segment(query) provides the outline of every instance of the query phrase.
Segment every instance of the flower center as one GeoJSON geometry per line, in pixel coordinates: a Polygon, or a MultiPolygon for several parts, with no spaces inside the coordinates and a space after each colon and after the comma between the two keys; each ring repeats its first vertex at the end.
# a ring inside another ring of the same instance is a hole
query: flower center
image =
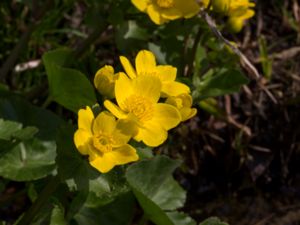
{"type": "Polygon", "coordinates": [[[126,99],[123,104],[124,104],[125,111],[132,114],[137,117],[140,122],[144,122],[151,119],[153,116],[153,111],[154,111],[153,107],[153,103],[148,99],[142,96],[136,95],[132,95],[126,99]]]}
{"type": "Polygon", "coordinates": [[[162,8],[170,8],[174,6],[174,0],[156,0],[157,5],[162,8]]]}
{"type": "Polygon", "coordinates": [[[93,136],[93,146],[102,153],[106,153],[112,151],[112,145],[114,141],[112,136],[111,135],[107,135],[102,133],[98,134],[93,136]]]}

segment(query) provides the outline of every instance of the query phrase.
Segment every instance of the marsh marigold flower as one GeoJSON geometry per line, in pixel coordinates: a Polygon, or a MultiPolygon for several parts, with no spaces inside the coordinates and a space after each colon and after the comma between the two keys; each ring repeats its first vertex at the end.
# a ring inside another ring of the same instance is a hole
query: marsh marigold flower
{"type": "Polygon", "coordinates": [[[181,121],[185,121],[195,116],[197,112],[197,109],[195,108],[191,108],[192,106],[192,99],[191,95],[187,94],[181,94],[181,95],[174,97],[168,97],[166,101],[167,104],[170,104],[175,106],[179,111],[181,115],[181,121]]]}
{"type": "Polygon", "coordinates": [[[142,76],[154,76],[158,78],[161,84],[161,91],[162,97],[172,96],[176,96],[185,93],[190,93],[190,88],[186,85],[175,80],[176,78],[177,68],[169,65],[156,65],[155,55],[151,52],[146,50],[141,50],[137,55],[135,61],[135,70],[130,62],[126,57],[122,56],[120,58],[121,63],[124,69],[128,76],[132,79],[142,76]]]}
{"type": "Polygon", "coordinates": [[[94,78],[94,84],[99,93],[104,96],[110,99],[114,98],[114,90],[115,82],[118,78],[118,74],[116,74],[114,73],[114,69],[112,66],[106,65],[105,66],[99,69],[96,74],[94,78]]]}
{"type": "Polygon", "coordinates": [[[115,85],[115,93],[117,105],[108,100],[104,102],[106,108],[119,119],[125,119],[135,122],[138,132],[133,138],[137,141],[142,141],[147,145],[153,147],[159,146],[161,144],[166,140],[168,135],[167,131],[178,125],[181,120],[180,112],[174,106],[163,103],[158,103],[160,97],[161,87],[161,83],[158,77],[153,75],[145,76],[137,76],[133,79],[128,78],[124,73],[121,73],[115,85]]]}
{"type": "Polygon", "coordinates": [[[115,117],[110,113],[106,111],[102,112],[95,118],[91,109],[87,105],[86,109],[80,109],[78,113],[78,129],[74,135],[74,144],[81,154],[89,156],[89,161],[92,166],[103,173],[110,171],[115,165],[121,165],[138,160],[138,156],[135,149],[131,145],[127,144],[131,137],[137,132],[134,125],[130,121],[120,120],[116,121],[115,117]]]}
{"type": "Polygon", "coordinates": [[[230,5],[230,6],[228,14],[229,18],[228,17],[227,25],[231,31],[235,32],[239,32],[242,28],[246,20],[249,19],[254,16],[255,13],[253,9],[250,8],[255,6],[255,3],[250,2],[247,0],[234,0],[230,5]]]}
{"type": "Polygon", "coordinates": [[[135,6],[137,9],[148,14],[151,20],[155,23],[159,25],[169,21],[174,20],[180,18],[188,18],[192,17],[198,13],[200,8],[196,1],[197,0],[131,0],[131,1],[135,6]]]}
{"type": "MultiPolygon", "coordinates": [[[[254,16],[255,13],[253,9],[252,9],[255,5],[255,3],[251,2],[248,0],[211,0],[211,6],[213,7],[209,8],[214,11],[227,17],[228,17],[227,23],[227,27],[233,32],[239,32],[242,28],[246,20],[249,19],[254,16]]],[[[203,0],[203,4],[207,7],[209,2],[208,0],[203,0]]]]}

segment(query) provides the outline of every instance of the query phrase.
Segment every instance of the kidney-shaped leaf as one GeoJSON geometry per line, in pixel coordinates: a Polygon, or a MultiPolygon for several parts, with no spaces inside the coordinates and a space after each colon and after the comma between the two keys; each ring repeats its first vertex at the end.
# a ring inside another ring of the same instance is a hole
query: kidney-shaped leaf
{"type": "Polygon", "coordinates": [[[56,147],[55,142],[43,142],[37,139],[32,139],[20,143],[0,158],[0,176],[13,180],[18,181],[24,181],[35,180],[44,177],[50,173],[55,169],[55,151],[56,147]]]}
{"type": "MultiPolygon", "coordinates": [[[[185,192],[173,178],[172,174],[175,169],[179,165],[179,161],[172,160],[165,156],[156,156],[156,157],[146,160],[141,161],[130,166],[126,173],[127,180],[139,203],[143,209],[146,216],[153,222],[158,225],[179,225],[184,224],[181,222],[193,222],[192,218],[180,216],[179,217],[177,212],[170,213],[170,210],[174,210],[183,206],[185,199],[185,192]]],[[[194,223],[186,223],[190,225],[194,223]]]]}
{"type": "Polygon", "coordinates": [[[126,174],[127,179],[130,185],[145,195],[154,202],[158,205],[164,210],[171,210],[176,209],[183,206],[185,199],[185,192],[179,185],[172,177],[172,173],[179,165],[179,161],[172,160],[167,157],[163,156],[157,156],[152,159],[139,162],[130,166],[126,174]]]}
{"type": "Polygon", "coordinates": [[[56,146],[54,138],[58,128],[64,121],[49,111],[37,107],[32,105],[17,95],[4,91],[0,91],[0,116],[4,119],[1,124],[6,128],[10,127],[5,135],[3,135],[3,131],[1,137],[7,140],[0,140],[0,142],[5,144],[5,148],[1,148],[1,154],[0,161],[1,165],[0,170],[0,176],[17,181],[26,181],[39,179],[52,173],[56,166],[55,167],[56,146]]]}

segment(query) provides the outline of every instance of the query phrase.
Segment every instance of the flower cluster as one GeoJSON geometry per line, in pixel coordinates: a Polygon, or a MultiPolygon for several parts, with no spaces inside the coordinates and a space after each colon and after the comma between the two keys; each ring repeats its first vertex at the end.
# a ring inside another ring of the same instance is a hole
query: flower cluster
{"type": "MultiPolygon", "coordinates": [[[[253,9],[251,8],[255,6],[255,3],[251,2],[248,1],[250,0],[211,0],[211,8],[214,12],[219,13],[223,15],[228,17],[227,24],[228,28],[232,31],[235,32],[239,32],[242,28],[246,20],[254,16],[255,13],[253,9]]],[[[207,7],[209,5],[209,1],[205,0],[204,3],[207,7]]]]}
{"type": "Polygon", "coordinates": [[[167,65],[157,65],[154,55],[150,51],[142,50],[137,55],[135,61],[135,69],[126,57],[121,56],[120,60],[125,72],[114,73],[113,67],[107,65],[101,68],[96,74],[94,80],[95,86],[101,95],[105,96],[104,106],[109,111],[104,111],[95,117],[92,111],[89,107],[79,110],[78,117],[78,129],[74,136],[74,141],[77,148],[81,154],[89,156],[90,164],[101,172],[106,173],[115,166],[124,164],[138,160],[138,156],[135,149],[128,143],[131,138],[138,142],[142,142],[148,146],[155,147],[161,145],[167,138],[169,130],[175,127],[182,121],[188,120],[196,114],[197,110],[192,108],[192,98],[190,95],[190,88],[186,85],[176,80],[177,68],[167,65]]]}
{"type": "Polygon", "coordinates": [[[131,0],[131,1],[135,6],[137,9],[148,14],[151,20],[155,23],[159,25],[169,21],[174,20],[180,18],[188,18],[192,17],[198,13],[200,9],[199,5],[197,4],[196,0],[184,0],[186,1],[180,0],[131,0]]]}

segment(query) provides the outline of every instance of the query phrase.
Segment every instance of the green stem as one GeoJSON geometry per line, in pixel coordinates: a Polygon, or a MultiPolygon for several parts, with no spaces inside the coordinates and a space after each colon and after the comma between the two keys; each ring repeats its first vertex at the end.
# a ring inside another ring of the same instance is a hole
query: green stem
{"type": "Polygon", "coordinates": [[[59,185],[60,184],[60,180],[58,176],[54,176],[56,177],[52,177],[51,179],[39,195],[38,197],[33,203],[21,219],[17,224],[18,225],[29,225],[39,211],[48,200],[51,195],[56,189],[59,185]]]}

